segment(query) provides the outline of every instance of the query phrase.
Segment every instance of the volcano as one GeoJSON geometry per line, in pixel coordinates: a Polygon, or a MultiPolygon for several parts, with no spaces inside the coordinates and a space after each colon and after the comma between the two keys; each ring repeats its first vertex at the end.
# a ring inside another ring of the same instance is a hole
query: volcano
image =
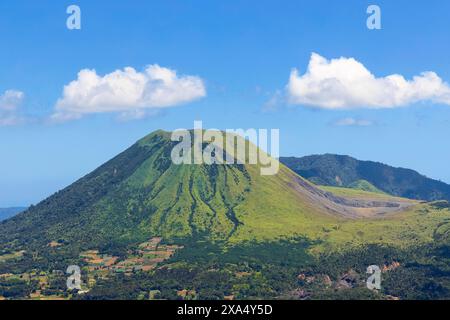
{"type": "Polygon", "coordinates": [[[279,172],[272,176],[261,176],[258,165],[241,164],[225,165],[175,165],[171,160],[171,152],[176,142],[172,141],[170,132],[157,131],[140,140],[125,151],[84,177],[24,212],[0,225],[0,242],[6,246],[18,249],[31,246],[35,248],[47,245],[51,241],[65,242],[84,248],[98,247],[106,243],[131,243],[144,241],[150,237],[159,236],[165,239],[203,239],[234,242],[244,240],[272,239],[302,234],[311,235],[325,224],[343,220],[365,218],[401,212],[415,203],[401,198],[342,197],[320,189],[281,164],[279,172]]]}

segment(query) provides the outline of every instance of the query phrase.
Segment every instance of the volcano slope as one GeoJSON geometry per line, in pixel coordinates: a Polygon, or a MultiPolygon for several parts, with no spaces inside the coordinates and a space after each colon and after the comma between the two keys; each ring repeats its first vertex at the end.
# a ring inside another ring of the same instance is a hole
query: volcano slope
{"type": "Polygon", "coordinates": [[[166,239],[201,238],[233,243],[245,240],[268,240],[295,235],[317,236],[324,226],[348,220],[391,216],[416,204],[412,201],[393,197],[380,197],[370,194],[360,197],[336,196],[330,192],[319,189],[282,165],[277,175],[261,177],[258,165],[174,165],[169,156],[174,145],[168,132],[158,131],[142,139],[127,150],[78,181],[16,217],[0,224],[0,241],[2,245],[14,249],[39,248],[53,241],[65,242],[84,249],[101,246],[107,243],[132,243],[141,242],[153,236],[160,236],[166,239]]]}
{"type": "MultiPolygon", "coordinates": [[[[32,298],[40,292],[46,298],[51,296],[75,298],[80,297],[61,289],[60,283],[65,284],[65,277],[55,279],[53,271],[66,269],[69,264],[81,265],[88,280],[86,299],[123,299],[148,297],[155,287],[160,289],[160,297],[164,299],[179,299],[178,293],[190,293],[197,298],[222,299],[227,295],[243,299],[278,298],[305,298],[298,293],[309,291],[312,298],[341,298],[342,278],[355,271],[365,276],[367,265],[403,265],[385,285],[381,298],[392,294],[406,299],[450,297],[449,257],[450,211],[448,202],[423,203],[382,194],[342,188],[317,187],[281,164],[277,175],[261,176],[260,165],[175,165],[170,158],[174,145],[169,132],[157,131],[140,140],[128,149],[78,181],[13,218],[0,223],[0,298],[19,293],[16,298],[32,298]],[[44,291],[35,284],[17,279],[31,279],[37,274],[44,274],[50,284],[44,291]],[[313,275],[317,279],[330,279],[332,284],[304,283],[303,274],[313,275]],[[154,244],[163,239],[164,259],[154,259],[154,244]],[[128,263],[132,266],[127,279],[117,274],[128,263]],[[111,263],[107,268],[100,263],[111,263]],[[420,279],[409,284],[410,279],[420,279]]],[[[355,294],[345,293],[344,298],[380,298],[372,293],[356,289],[355,294]]],[[[361,288],[366,283],[360,279],[361,288]]]]}

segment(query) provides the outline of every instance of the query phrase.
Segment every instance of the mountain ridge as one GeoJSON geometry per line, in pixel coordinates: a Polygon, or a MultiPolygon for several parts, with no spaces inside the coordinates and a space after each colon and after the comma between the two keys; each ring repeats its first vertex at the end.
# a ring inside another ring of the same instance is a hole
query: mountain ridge
{"type": "Polygon", "coordinates": [[[391,195],[418,200],[432,201],[443,200],[450,200],[450,185],[443,182],[429,178],[411,169],[393,167],[380,162],[368,161],[362,161],[346,155],[325,154],[321,155],[313,155],[302,157],[281,157],[280,162],[284,164],[301,176],[319,185],[330,186],[348,187],[359,181],[366,181],[371,184],[376,188],[391,195]]]}

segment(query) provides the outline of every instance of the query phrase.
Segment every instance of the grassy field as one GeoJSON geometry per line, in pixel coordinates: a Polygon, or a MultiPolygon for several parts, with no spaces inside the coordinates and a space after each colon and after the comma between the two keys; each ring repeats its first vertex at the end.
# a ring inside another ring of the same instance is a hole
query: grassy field
{"type": "MultiPolygon", "coordinates": [[[[260,242],[299,236],[319,242],[311,250],[318,253],[336,250],[347,250],[358,246],[370,244],[378,244],[391,245],[404,248],[433,242],[436,236],[441,233],[446,237],[446,227],[450,227],[450,211],[446,209],[437,209],[431,204],[412,201],[414,205],[410,208],[402,212],[390,213],[372,218],[352,219],[345,219],[320,213],[313,206],[308,207],[307,203],[298,201],[288,190],[280,190],[284,197],[271,200],[269,206],[264,200],[250,199],[238,209],[243,212],[257,212],[250,217],[243,214],[238,217],[243,223],[231,241],[236,243],[251,240],[255,240],[260,242]],[[271,213],[276,211],[276,215],[271,213]]],[[[320,187],[326,191],[348,198],[409,201],[384,194],[346,188],[330,187],[320,187]]],[[[267,181],[267,185],[258,182],[257,188],[261,188],[257,195],[248,195],[258,197],[263,195],[265,190],[274,188],[274,183],[267,181]]]]}
{"type": "Polygon", "coordinates": [[[392,196],[388,194],[380,192],[371,192],[363,190],[351,188],[338,187],[326,186],[317,186],[322,190],[330,192],[338,196],[353,198],[365,198],[389,200],[396,200],[401,199],[405,200],[405,199],[392,196]]]}
{"type": "Polygon", "coordinates": [[[386,194],[385,192],[379,189],[369,182],[365,180],[358,180],[348,185],[349,188],[366,191],[374,193],[377,193],[386,194]]]}

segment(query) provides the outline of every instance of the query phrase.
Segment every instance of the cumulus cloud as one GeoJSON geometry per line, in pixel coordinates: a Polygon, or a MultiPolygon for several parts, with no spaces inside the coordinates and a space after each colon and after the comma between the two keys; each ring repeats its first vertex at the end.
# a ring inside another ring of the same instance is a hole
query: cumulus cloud
{"type": "Polygon", "coordinates": [[[179,75],[173,70],[155,65],[150,65],[142,72],[138,72],[133,68],[129,67],[101,76],[97,74],[95,70],[84,69],[79,72],[77,79],[65,86],[63,92],[63,96],[57,101],[52,119],[61,121],[79,118],[86,114],[112,112],[119,112],[123,118],[140,118],[149,112],[153,113],[155,109],[167,108],[190,102],[206,96],[206,90],[203,80],[197,76],[179,75]]]}
{"type": "Polygon", "coordinates": [[[446,104],[450,105],[450,86],[446,83],[434,72],[424,72],[410,80],[405,79],[402,75],[394,74],[378,78],[369,71],[364,65],[353,58],[342,58],[329,60],[313,52],[306,73],[300,76],[298,69],[293,69],[291,73],[289,83],[287,87],[289,102],[293,104],[299,104],[326,109],[381,108],[393,108],[424,101],[446,104]]]}
{"type": "Polygon", "coordinates": [[[374,123],[372,121],[363,119],[357,119],[349,117],[350,118],[345,118],[337,120],[338,121],[333,122],[333,125],[338,126],[348,126],[363,127],[372,126],[374,123]]]}
{"type": "Polygon", "coordinates": [[[18,109],[22,102],[24,98],[24,93],[20,91],[14,90],[8,90],[1,94],[0,95],[0,126],[8,126],[15,125],[19,123],[23,120],[19,115],[18,109]]]}

